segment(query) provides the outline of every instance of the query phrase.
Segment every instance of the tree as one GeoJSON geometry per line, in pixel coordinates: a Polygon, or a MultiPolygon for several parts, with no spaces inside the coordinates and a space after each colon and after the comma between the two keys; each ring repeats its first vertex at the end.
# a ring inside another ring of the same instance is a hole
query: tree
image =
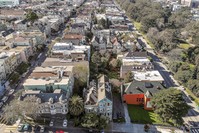
{"type": "Polygon", "coordinates": [[[103,116],[99,116],[99,118],[98,129],[101,130],[106,128],[108,123],[108,118],[102,115],[103,116]]]}
{"type": "Polygon", "coordinates": [[[37,111],[38,111],[39,105],[37,101],[37,98],[34,96],[28,96],[30,97],[25,97],[23,101],[21,101],[17,100],[17,99],[10,102],[10,104],[6,105],[3,110],[4,110],[4,114],[3,116],[5,120],[9,123],[15,123],[17,119],[21,118],[22,119],[27,119],[27,117],[29,117],[33,119],[36,119],[39,115],[37,111]]]}
{"type": "Polygon", "coordinates": [[[73,96],[72,97],[69,102],[69,110],[70,114],[74,116],[79,116],[82,112],[83,114],[84,109],[84,105],[83,100],[80,96],[75,95],[73,96]]]}
{"type": "Polygon", "coordinates": [[[169,69],[174,73],[176,73],[182,64],[181,62],[170,62],[169,65],[169,69]]]}
{"type": "Polygon", "coordinates": [[[0,31],[4,31],[7,30],[7,26],[5,24],[1,23],[0,24],[0,31]]]}
{"type": "Polygon", "coordinates": [[[160,91],[154,95],[152,99],[151,98],[151,103],[154,108],[154,112],[158,114],[159,116],[163,121],[164,122],[168,122],[169,120],[173,120],[177,125],[177,123],[181,124],[183,121],[182,122],[182,117],[186,115],[188,113],[189,107],[184,100],[181,91],[174,88],[171,88],[167,89],[160,91]]]}
{"type": "Polygon", "coordinates": [[[133,73],[130,71],[129,71],[124,78],[125,83],[131,82],[133,79],[133,73]]]}
{"type": "Polygon", "coordinates": [[[91,58],[91,61],[99,66],[99,64],[100,66],[102,62],[101,61],[101,57],[100,53],[96,51],[97,52],[94,52],[91,58]]]}
{"type": "Polygon", "coordinates": [[[29,21],[33,22],[38,19],[38,17],[36,13],[31,10],[29,10],[26,15],[26,19],[29,21]]]}
{"type": "Polygon", "coordinates": [[[105,19],[103,18],[101,18],[98,23],[100,25],[104,28],[108,27],[107,26],[107,24],[105,23],[107,23],[105,19]]]}
{"type": "Polygon", "coordinates": [[[94,113],[86,113],[84,117],[82,119],[82,124],[81,122],[82,127],[89,128],[96,128],[99,122],[98,116],[94,113]]]}
{"type": "Polygon", "coordinates": [[[186,70],[182,71],[184,70],[180,70],[176,73],[175,73],[174,77],[182,83],[184,83],[184,84],[190,79],[193,77],[193,72],[190,70],[186,70]]]}

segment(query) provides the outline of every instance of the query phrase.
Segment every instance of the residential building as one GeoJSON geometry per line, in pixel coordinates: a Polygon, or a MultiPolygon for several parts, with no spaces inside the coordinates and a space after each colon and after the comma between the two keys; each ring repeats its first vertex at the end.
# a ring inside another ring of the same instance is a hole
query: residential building
{"type": "Polygon", "coordinates": [[[68,103],[70,95],[70,93],[65,92],[59,89],[55,89],[52,93],[43,93],[42,91],[38,90],[26,90],[24,94],[20,97],[20,100],[24,100],[24,98],[29,97],[35,97],[38,99],[34,102],[37,102],[39,104],[39,108],[37,112],[41,118],[43,116],[47,117],[64,116],[68,113],[68,103]]]}
{"type": "Polygon", "coordinates": [[[111,120],[112,120],[112,113],[113,103],[112,98],[111,85],[107,76],[103,75],[98,79],[98,81],[97,82],[93,81],[91,82],[89,87],[88,90],[84,90],[85,104],[84,106],[86,114],[87,113],[92,112],[96,112],[98,114],[103,115],[107,117],[111,120]]]}
{"type": "Polygon", "coordinates": [[[19,0],[1,0],[0,3],[0,7],[12,7],[20,5],[19,4],[19,0]]]}
{"type": "Polygon", "coordinates": [[[65,32],[62,38],[62,41],[68,43],[72,43],[74,45],[84,45],[85,43],[85,36],[79,33],[73,33],[67,32],[66,34],[65,32]]]}
{"type": "Polygon", "coordinates": [[[20,55],[20,53],[16,52],[0,52],[0,70],[1,68],[0,79],[1,81],[5,80],[8,75],[11,74],[22,61],[20,55]]]}
{"type": "Polygon", "coordinates": [[[72,93],[74,82],[73,70],[73,66],[50,66],[48,67],[36,67],[28,78],[29,79],[26,79],[23,85],[25,90],[40,90],[43,92],[52,92],[57,89],[60,89],[66,92],[70,95],[72,95],[72,93]]]}
{"type": "Polygon", "coordinates": [[[25,18],[24,20],[16,20],[14,23],[14,27],[12,27],[16,30],[21,30],[19,31],[26,30],[27,30],[28,26],[28,22],[25,18]]]}
{"type": "Polygon", "coordinates": [[[197,8],[199,5],[199,0],[181,0],[181,4],[184,5],[185,5],[192,8],[197,8]]]}
{"type": "Polygon", "coordinates": [[[164,82],[164,80],[160,73],[158,73],[160,72],[156,70],[148,71],[144,71],[146,70],[142,71],[134,71],[133,74],[134,80],[139,81],[150,81],[148,82],[153,81],[154,81],[162,83],[164,82]]]}
{"type": "Polygon", "coordinates": [[[5,19],[3,20],[7,19],[11,19],[15,18],[20,19],[24,19],[25,17],[24,13],[25,15],[25,11],[21,9],[0,9],[0,19],[5,19]]]}
{"type": "Polygon", "coordinates": [[[143,108],[147,110],[151,110],[153,109],[151,104],[150,101],[154,94],[164,89],[164,87],[160,82],[152,81],[135,81],[128,83],[121,86],[121,93],[123,101],[127,103],[127,104],[142,105],[145,107],[143,108]]]}
{"type": "Polygon", "coordinates": [[[129,52],[127,53],[126,53],[122,59],[122,65],[120,69],[120,77],[123,78],[124,78],[127,73],[130,72],[136,73],[137,72],[142,72],[143,76],[145,75],[144,72],[150,71],[154,70],[154,66],[147,57],[147,52],[129,52]]]}
{"type": "Polygon", "coordinates": [[[90,46],[83,45],[79,46],[74,45],[71,43],[55,43],[51,51],[51,56],[54,57],[59,57],[67,59],[72,59],[73,61],[77,61],[86,60],[90,61],[90,46]]]}

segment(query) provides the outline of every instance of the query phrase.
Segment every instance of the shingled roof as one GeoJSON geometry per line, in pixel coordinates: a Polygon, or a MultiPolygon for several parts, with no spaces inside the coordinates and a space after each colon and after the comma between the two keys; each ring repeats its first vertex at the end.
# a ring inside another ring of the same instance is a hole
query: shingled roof
{"type": "Polygon", "coordinates": [[[166,88],[159,82],[151,82],[137,81],[133,81],[133,82],[126,84],[124,84],[124,93],[127,94],[145,94],[145,96],[150,98],[151,97],[156,93],[161,90],[166,88]]]}

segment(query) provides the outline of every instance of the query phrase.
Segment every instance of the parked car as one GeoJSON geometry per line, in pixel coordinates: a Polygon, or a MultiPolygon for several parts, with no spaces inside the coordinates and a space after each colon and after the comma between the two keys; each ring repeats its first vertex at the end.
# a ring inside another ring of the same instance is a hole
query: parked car
{"type": "Polygon", "coordinates": [[[4,103],[8,100],[8,96],[4,96],[2,99],[2,103],[3,101],[4,103]]]}
{"type": "Polygon", "coordinates": [[[53,120],[51,120],[49,125],[51,128],[54,124],[53,120]]]}
{"type": "Polygon", "coordinates": [[[63,127],[67,127],[67,120],[65,118],[63,122],[63,127]]]}
{"type": "Polygon", "coordinates": [[[0,108],[3,106],[3,102],[0,102],[0,108]]]}
{"type": "Polygon", "coordinates": [[[17,131],[22,132],[23,130],[24,125],[23,124],[19,124],[17,130],[17,131]]]}
{"type": "Polygon", "coordinates": [[[40,127],[40,132],[43,133],[45,131],[45,127],[43,126],[40,127]]]}
{"type": "Polygon", "coordinates": [[[9,91],[8,95],[12,95],[13,94],[15,90],[13,89],[9,90],[9,91]]]}
{"type": "Polygon", "coordinates": [[[39,131],[39,128],[41,128],[37,125],[35,125],[33,129],[34,132],[39,131]]]}
{"type": "Polygon", "coordinates": [[[28,124],[24,124],[23,130],[26,131],[28,131],[30,127],[30,125],[28,124]]]}

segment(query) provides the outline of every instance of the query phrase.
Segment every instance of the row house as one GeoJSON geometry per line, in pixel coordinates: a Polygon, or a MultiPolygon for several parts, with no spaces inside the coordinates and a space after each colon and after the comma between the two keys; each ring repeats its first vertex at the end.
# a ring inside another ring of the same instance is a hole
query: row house
{"type": "Polygon", "coordinates": [[[85,99],[84,104],[85,112],[87,113],[94,112],[98,114],[103,115],[109,118],[109,120],[112,120],[112,115],[113,103],[112,98],[111,85],[107,76],[103,75],[98,79],[97,83],[96,81],[92,81],[90,84],[89,88],[86,90],[84,90],[84,95],[85,99]]]}
{"type": "Polygon", "coordinates": [[[76,46],[81,45],[85,45],[86,41],[85,40],[85,36],[79,33],[75,33],[67,32],[63,34],[62,38],[62,42],[71,43],[74,45],[78,45],[76,46]]]}
{"type": "Polygon", "coordinates": [[[0,75],[0,79],[1,81],[5,80],[7,76],[13,72],[20,63],[22,63],[22,62],[21,58],[20,53],[16,52],[0,52],[0,68],[1,66],[0,71],[1,71],[0,75]]]}
{"type": "Polygon", "coordinates": [[[25,11],[21,9],[0,9],[0,20],[7,20],[15,18],[20,19],[24,19],[25,17],[24,13],[25,15],[25,11]]]}
{"type": "Polygon", "coordinates": [[[20,98],[21,101],[28,97],[35,97],[36,101],[34,102],[37,102],[39,106],[37,112],[39,115],[40,116],[48,117],[57,116],[65,116],[68,112],[68,100],[70,96],[69,93],[63,91],[59,89],[57,89],[52,92],[54,93],[43,93],[42,91],[38,90],[26,90],[25,92],[20,98]]]}

